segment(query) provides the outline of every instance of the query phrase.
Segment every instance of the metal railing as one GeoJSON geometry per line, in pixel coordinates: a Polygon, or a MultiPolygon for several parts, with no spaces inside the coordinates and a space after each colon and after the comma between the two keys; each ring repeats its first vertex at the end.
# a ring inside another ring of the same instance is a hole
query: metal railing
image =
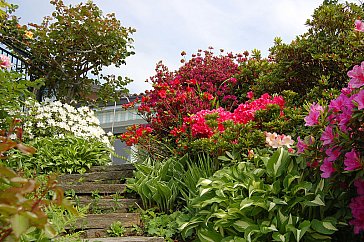
{"type": "Polygon", "coordinates": [[[19,73],[22,73],[26,79],[30,80],[31,78],[28,72],[28,65],[27,65],[25,60],[18,55],[16,55],[7,48],[9,47],[5,44],[1,43],[0,46],[0,54],[4,55],[9,57],[12,65],[11,66],[11,70],[15,71],[19,73]]]}

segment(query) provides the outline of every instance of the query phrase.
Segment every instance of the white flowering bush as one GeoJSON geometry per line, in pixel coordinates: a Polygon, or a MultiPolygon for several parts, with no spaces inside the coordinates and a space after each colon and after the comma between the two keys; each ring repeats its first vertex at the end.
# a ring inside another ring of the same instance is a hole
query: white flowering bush
{"type": "Polygon", "coordinates": [[[112,148],[110,141],[112,134],[110,133],[106,134],[104,130],[100,127],[100,123],[94,114],[94,111],[88,107],[84,106],[77,108],[67,104],[64,104],[58,101],[46,101],[41,104],[31,100],[25,102],[28,115],[24,123],[24,136],[31,140],[37,137],[56,137],[63,138],[67,135],[73,135],[76,137],[80,137],[89,140],[93,139],[101,142],[107,145],[107,147],[112,148]]]}

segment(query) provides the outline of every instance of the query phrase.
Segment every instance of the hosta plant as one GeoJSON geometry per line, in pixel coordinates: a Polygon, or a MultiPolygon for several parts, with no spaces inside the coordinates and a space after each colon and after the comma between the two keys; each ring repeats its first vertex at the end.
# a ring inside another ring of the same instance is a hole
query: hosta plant
{"type": "MultiPolygon", "coordinates": [[[[340,221],[333,211],[329,211],[325,208],[326,192],[324,181],[317,177],[311,176],[307,170],[302,169],[305,165],[297,157],[281,147],[277,149],[274,153],[257,151],[251,158],[242,159],[237,164],[230,167],[226,167],[218,171],[210,178],[201,179],[198,184],[199,195],[191,200],[190,208],[192,212],[190,217],[181,217],[180,222],[183,235],[187,237],[195,232],[199,241],[329,241],[341,225],[340,221]]],[[[221,159],[231,159],[231,153],[229,157],[221,157],[221,159]]]]}
{"type": "Polygon", "coordinates": [[[42,138],[37,138],[30,142],[31,145],[37,149],[37,152],[31,156],[26,155],[18,152],[10,157],[6,163],[9,166],[16,167],[25,171],[32,173],[48,174],[49,172],[70,173],[85,173],[91,166],[102,165],[107,165],[110,161],[110,149],[106,147],[102,142],[94,140],[88,140],[70,135],[68,135],[62,138],[52,138],[48,137],[42,138]]]}

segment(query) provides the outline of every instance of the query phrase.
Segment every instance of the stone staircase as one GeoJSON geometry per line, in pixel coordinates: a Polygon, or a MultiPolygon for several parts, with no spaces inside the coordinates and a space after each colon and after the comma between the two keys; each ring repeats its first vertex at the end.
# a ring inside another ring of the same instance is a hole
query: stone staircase
{"type": "Polygon", "coordinates": [[[125,181],[126,178],[132,177],[134,168],[131,164],[124,164],[122,165],[116,165],[100,167],[92,167],[89,172],[82,174],[68,174],[60,177],[59,181],[64,190],[66,195],[71,195],[77,204],[85,206],[89,206],[86,217],[78,220],[72,230],[77,231],[82,231],[86,241],[97,241],[104,242],[108,241],[153,242],[163,242],[164,238],[146,237],[136,236],[132,229],[141,225],[140,213],[133,212],[138,206],[138,200],[135,195],[127,192],[125,181]],[[112,223],[120,220],[122,226],[126,229],[125,237],[108,237],[107,231],[112,223]]]}

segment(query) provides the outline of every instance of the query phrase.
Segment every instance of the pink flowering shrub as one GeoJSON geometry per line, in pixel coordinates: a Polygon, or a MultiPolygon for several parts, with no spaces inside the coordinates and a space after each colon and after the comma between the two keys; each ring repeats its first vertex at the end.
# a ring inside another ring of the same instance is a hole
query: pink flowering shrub
{"type": "MultiPolygon", "coordinates": [[[[284,99],[280,96],[272,97],[266,93],[259,98],[255,100],[246,102],[241,104],[232,112],[227,111],[220,107],[220,108],[213,110],[203,110],[197,113],[190,118],[189,122],[191,126],[192,136],[195,137],[203,138],[203,137],[207,138],[211,137],[214,133],[213,128],[215,128],[210,126],[206,117],[212,114],[218,114],[216,118],[217,124],[216,131],[222,132],[225,130],[224,123],[225,121],[229,120],[236,124],[245,124],[249,122],[254,120],[255,112],[259,110],[263,110],[267,109],[269,105],[278,105],[282,110],[284,106],[284,99]]],[[[186,122],[182,125],[186,126],[188,124],[186,122]]]]}
{"type": "Polygon", "coordinates": [[[299,136],[297,145],[298,153],[302,153],[304,157],[311,159],[310,164],[317,164],[312,167],[321,172],[321,177],[326,179],[330,178],[330,182],[336,190],[341,189],[336,185],[339,183],[344,185],[344,192],[350,191],[350,186],[353,181],[358,190],[357,194],[358,196],[351,199],[350,207],[352,212],[353,220],[349,223],[354,226],[355,233],[359,233],[364,227],[364,219],[363,214],[364,205],[358,205],[363,201],[362,185],[361,181],[364,173],[364,121],[364,107],[363,103],[364,97],[364,61],[360,65],[356,65],[348,73],[350,80],[347,87],[342,89],[341,94],[336,98],[330,101],[329,105],[325,106],[314,103],[309,107],[309,113],[305,118],[305,125],[312,128],[312,133],[316,135],[316,139],[311,136],[307,137],[303,141],[299,136]]]}

